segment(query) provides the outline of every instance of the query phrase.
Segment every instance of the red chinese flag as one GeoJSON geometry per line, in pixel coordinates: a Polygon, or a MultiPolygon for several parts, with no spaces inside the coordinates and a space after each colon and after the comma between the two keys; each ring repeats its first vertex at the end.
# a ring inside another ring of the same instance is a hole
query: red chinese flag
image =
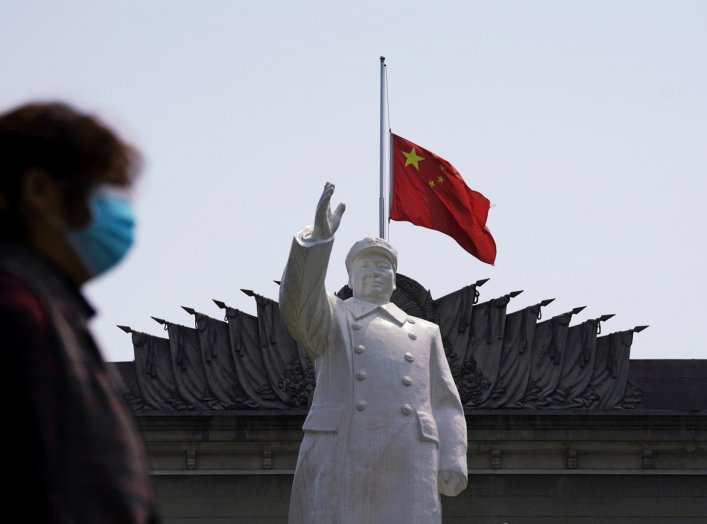
{"type": "Polygon", "coordinates": [[[486,225],[487,217],[490,205],[489,200],[480,193],[472,190],[468,187],[458,172],[450,163],[431,152],[399,136],[392,134],[392,200],[390,218],[394,220],[405,221],[445,233],[455,239],[464,249],[483,262],[493,265],[496,255],[496,246],[493,238],[486,225]]]}

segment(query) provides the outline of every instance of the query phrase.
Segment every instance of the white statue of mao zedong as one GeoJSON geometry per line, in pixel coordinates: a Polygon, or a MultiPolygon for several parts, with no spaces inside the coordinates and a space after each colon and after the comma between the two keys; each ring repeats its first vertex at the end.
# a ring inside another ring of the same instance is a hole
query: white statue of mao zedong
{"type": "Polygon", "coordinates": [[[433,524],[441,522],[440,494],[455,496],[467,486],[467,430],[461,402],[446,359],[438,325],[409,315],[389,301],[395,287],[397,252],[381,238],[366,238],[353,245],[345,261],[354,297],[344,300],[325,293],[324,282],[334,237],[345,208],[341,203],[333,213],[329,203],[335,187],[327,183],[316,209],[314,226],[305,227],[295,235],[280,287],[280,312],[289,332],[315,361],[316,385],[311,408],[303,426],[304,435],[298,458],[289,509],[289,524],[433,524]]]}

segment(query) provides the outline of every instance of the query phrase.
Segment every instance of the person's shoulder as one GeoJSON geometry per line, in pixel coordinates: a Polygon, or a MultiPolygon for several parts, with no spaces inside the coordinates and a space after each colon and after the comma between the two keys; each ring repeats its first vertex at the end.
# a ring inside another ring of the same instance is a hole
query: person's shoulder
{"type": "Polygon", "coordinates": [[[6,321],[15,322],[22,321],[23,324],[29,323],[39,326],[45,326],[48,321],[46,310],[36,292],[23,280],[19,277],[11,273],[5,272],[0,272],[0,312],[6,321]]]}

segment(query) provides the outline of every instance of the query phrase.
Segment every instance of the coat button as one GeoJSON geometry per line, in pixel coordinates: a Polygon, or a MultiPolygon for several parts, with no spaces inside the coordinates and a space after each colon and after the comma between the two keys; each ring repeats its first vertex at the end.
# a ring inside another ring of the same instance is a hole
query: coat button
{"type": "Polygon", "coordinates": [[[413,333],[409,333],[408,335],[411,340],[416,340],[417,338],[417,336],[413,333]]]}
{"type": "Polygon", "coordinates": [[[402,377],[402,381],[403,385],[408,386],[412,385],[412,381],[411,377],[407,376],[402,377]]]}
{"type": "Polygon", "coordinates": [[[407,318],[407,322],[411,324],[415,324],[415,320],[409,317],[407,318]]]}
{"type": "Polygon", "coordinates": [[[414,361],[414,357],[410,352],[406,352],[404,356],[405,360],[409,362],[413,362],[414,361]]]}
{"type": "Polygon", "coordinates": [[[365,350],[365,346],[361,345],[356,345],[354,348],[354,352],[358,354],[363,353],[365,350]]]}
{"type": "Polygon", "coordinates": [[[352,324],[352,329],[355,330],[359,330],[361,329],[361,325],[357,323],[353,323],[355,324],[352,324]]]}
{"type": "Polygon", "coordinates": [[[357,380],[362,381],[366,379],[367,375],[365,371],[364,370],[360,370],[355,375],[357,380]]]}
{"type": "Polygon", "coordinates": [[[366,402],[362,400],[356,402],[356,409],[359,411],[364,411],[366,408],[366,402]]]}
{"type": "Polygon", "coordinates": [[[404,404],[401,408],[401,412],[406,416],[411,414],[413,410],[411,406],[408,404],[404,404]]]}

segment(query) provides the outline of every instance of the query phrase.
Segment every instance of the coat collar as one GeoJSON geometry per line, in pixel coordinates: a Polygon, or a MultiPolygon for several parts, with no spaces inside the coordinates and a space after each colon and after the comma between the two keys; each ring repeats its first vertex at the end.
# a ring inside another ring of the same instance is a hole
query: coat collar
{"type": "Polygon", "coordinates": [[[56,305],[60,305],[64,309],[69,311],[68,316],[79,315],[85,320],[92,318],[96,312],[83,295],[79,287],[70,280],[54,262],[36,250],[17,244],[0,245],[0,269],[13,273],[17,276],[24,279],[34,286],[36,281],[41,283],[43,287],[49,290],[56,305]]]}
{"type": "Polygon", "coordinates": [[[344,302],[352,313],[355,320],[358,320],[372,313],[383,313],[385,314],[400,325],[404,324],[408,315],[396,305],[391,302],[383,305],[379,305],[362,300],[355,297],[351,297],[344,302]]]}

